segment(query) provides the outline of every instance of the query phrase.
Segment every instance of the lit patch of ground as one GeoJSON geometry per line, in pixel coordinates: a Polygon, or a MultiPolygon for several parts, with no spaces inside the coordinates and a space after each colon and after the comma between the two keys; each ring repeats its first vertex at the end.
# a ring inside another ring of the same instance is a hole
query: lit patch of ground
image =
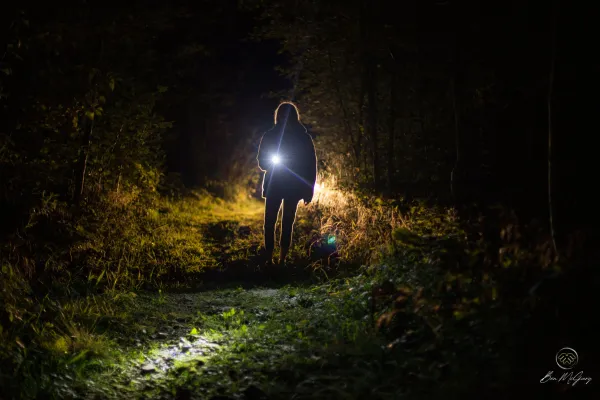
{"type": "MultiPolygon", "coordinates": [[[[288,398],[292,391],[307,394],[324,382],[310,377],[340,351],[342,343],[356,340],[368,332],[367,321],[355,320],[353,315],[344,312],[348,307],[330,286],[312,286],[304,288],[287,286],[282,288],[226,289],[197,293],[132,296],[126,304],[124,314],[110,322],[103,334],[112,351],[101,359],[83,358],[66,369],[78,372],[58,374],[52,384],[52,392],[63,398],[104,398],[108,399],[131,398],[165,399],[172,398],[208,399],[213,398],[288,398]]],[[[330,375],[327,379],[334,385],[346,385],[349,370],[336,378],[330,375]]],[[[354,305],[354,311],[364,312],[365,300],[361,296],[354,305]]],[[[367,347],[378,352],[379,347],[371,342],[367,347]]]]}

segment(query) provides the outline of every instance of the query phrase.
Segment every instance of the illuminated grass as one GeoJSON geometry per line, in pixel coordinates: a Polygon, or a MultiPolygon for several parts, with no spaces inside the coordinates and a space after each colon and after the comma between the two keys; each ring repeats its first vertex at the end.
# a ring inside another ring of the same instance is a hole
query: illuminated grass
{"type": "Polygon", "coordinates": [[[211,196],[205,192],[194,192],[191,196],[180,200],[169,201],[165,199],[162,205],[167,208],[168,212],[163,220],[168,221],[175,221],[182,225],[212,223],[227,220],[237,221],[241,224],[249,223],[253,223],[260,219],[264,206],[262,202],[251,199],[244,201],[232,202],[228,202],[216,197],[211,196]]]}
{"type": "MultiPolygon", "coordinates": [[[[127,242],[131,250],[123,261],[121,275],[113,275],[114,265],[108,267],[105,280],[120,279],[124,284],[101,294],[46,304],[57,316],[55,326],[40,334],[36,351],[43,350],[46,358],[32,358],[29,364],[46,371],[54,371],[52,376],[42,372],[42,380],[31,383],[30,398],[53,395],[57,398],[90,398],[207,399],[214,397],[288,399],[423,399],[459,398],[478,382],[506,383],[506,370],[495,369],[491,378],[482,379],[480,365],[497,365],[502,356],[490,344],[504,339],[509,327],[502,327],[495,283],[483,276],[482,284],[450,271],[462,250],[454,213],[413,205],[402,209],[375,199],[371,205],[357,195],[323,184],[314,205],[300,206],[296,221],[291,261],[297,266],[312,266],[326,278],[332,249],[342,261],[363,260],[364,268],[348,265],[347,278],[316,284],[265,287],[246,290],[206,285],[216,290],[191,293],[169,292],[195,273],[240,261],[237,267],[254,272],[248,258],[262,242],[262,203],[258,201],[223,202],[202,193],[177,202],[163,200],[146,211],[142,234],[129,241],[120,236],[113,245],[127,242]],[[317,239],[323,252],[316,261],[306,257],[317,239]],[[137,291],[136,281],[155,282],[154,292],[137,291]],[[478,318],[481,309],[494,322],[492,331],[478,318]],[[171,285],[162,277],[171,277],[178,285],[171,285]],[[130,281],[123,277],[123,270],[128,272],[130,281]],[[142,271],[137,277],[130,271],[142,271]]],[[[89,281],[103,283],[98,277],[89,281]]]]}
{"type": "MultiPolygon", "coordinates": [[[[485,358],[489,348],[454,344],[454,337],[442,332],[470,318],[474,309],[490,301],[480,292],[464,297],[460,307],[449,300],[453,313],[448,317],[441,316],[437,287],[446,287],[444,264],[445,241],[431,242],[458,235],[453,214],[418,206],[403,210],[377,200],[370,205],[358,196],[323,182],[314,204],[299,207],[290,262],[297,267],[313,267],[327,279],[333,252],[348,268],[347,278],[322,284],[264,287],[251,290],[223,288],[195,293],[175,293],[168,290],[185,288],[184,282],[196,273],[231,264],[253,272],[249,259],[262,244],[263,203],[255,200],[223,201],[201,192],[177,202],[163,199],[142,211],[143,219],[119,221],[120,235],[109,233],[94,237],[81,248],[97,250],[98,274],[90,274],[88,281],[92,287],[104,287],[104,293],[53,301],[41,305],[54,314],[53,324],[42,326],[34,351],[45,351],[41,359],[32,358],[28,363],[44,371],[57,371],[32,386],[31,397],[53,394],[57,398],[93,397],[110,399],[129,398],[208,398],[215,396],[242,397],[245,391],[268,394],[270,399],[429,398],[458,397],[477,375],[462,374],[457,379],[441,381],[441,368],[454,363],[457,352],[485,358]],[[403,296],[414,298],[400,313],[389,304],[375,307],[371,301],[375,284],[384,281],[391,284],[390,302],[403,296]],[[153,283],[152,292],[139,291],[142,283],[153,283]],[[361,269],[347,262],[355,260],[367,265],[361,269]],[[119,248],[120,259],[109,258],[119,248]],[[309,253],[322,251],[311,259],[309,253]],[[400,287],[402,296],[393,295],[400,287]]],[[[452,282],[466,278],[449,275],[452,282]]]]}
{"type": "Polygon", "coordinates": [[[306,287],[288,286],[282,288],[226,289],[195,293],[128,296],[121,308],[124,313],[108,324],[104,334],[114,350],[99,363],[95,357],[77,361],[79,372],[75,381],[67,381],[62,374],[54,381],[51,390],[61,398],[67,390],[108,399],[128,397],[152,399],[167,398],[210,398],[214,396],[240,397],[248,390],[260,391],[272,399],[347,399],[444,398],[450,393],[463,393],[471,378],[468,374],[458,375],[459,380],[440,380],[441,368],[451,362],[457,363],[456,353],[473,354],[480,350],[463,345],[456,347],[455,337],[437,338],[417,314],[406,314],[404,342],[390,342],[378,334],[372,321],[368,317],[372,283],[363,275],[354,278],[306,287]]]}
{"type": "MultiPolygon", "coordinates": [[[[229,290],[192,294],[167,294],[159,306],[155,296],[144,295],[130,298],[125,308],[128,315],[119,318],[104,332],[117,350],[101,368],[96,364],[86,366],[85,361],[80,360],[80,375],[75,385],[69,384],[69,389],[116,399],[128,393],[137,393],[147,398],[157,398],[187,390],[200,395],[237,394],[253,385],[275,396],[282,395],[291,388],[277,377],[278,371],[299,368],[297,381],[325,360],[319,353],[338,348],[343,342],[354,342],[369,331],[365,321],[355,321],[352,315],[337,310],[343,300],[328,286],[308,288],[287,287],[280,289],[229,290]]],[[[65,387],[62,377],[54,383],[53,388],[60,395],[65,387]]]]}

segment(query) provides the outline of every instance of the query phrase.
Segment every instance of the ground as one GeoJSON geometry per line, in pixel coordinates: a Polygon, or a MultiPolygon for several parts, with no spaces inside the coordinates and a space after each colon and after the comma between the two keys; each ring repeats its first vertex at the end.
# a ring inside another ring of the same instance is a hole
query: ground
{"type": "MultiPolygon", "coordinates": [[[[73,313],[73,342],[81,343],[79,350],[62,343],[60,337],[51,347],[58,353],[64,345],[64,355],[50,362],[54,371],[46,377],[42,392],[61,398],[146,398],[211,399],[343,398],[369,392],[374,382],[383,379],[384,375],[374,375],[373,362],[381,367],[382,341],[371,334],[373,323],[368,317],[368,289],[360,278],[324,281],[323,274],[314,270],[316,251],[309,258],[304,243],[297,244],[287,265],[275,270],[265,270],[260,267],[258,251],[262,240],[262,202],[250,201],[232,208],[227,202],[218,202],[203,210],[181,202],[169,204],[158,216],[174,238],[178,238],[181,253],[200,252],[210,259],[211,267],[192,275],[185,285],[180,282],[167,283],[159,289],[126,292],[115,290],[72,301],[62,306],[73,313]],[[203,237],[201,251],[190,237],[203,237]]],[[[297,222],[298,242],[306,236],[305,210],[300,209],[297,222]]],[[[389,398],[395,397],[390,390],[389,398]]]]}
{"type": "Polygon", "coordinates": [[[478,242],[466,243],[454,214],[415,205],[403,211],[379,201],[365,203],[359,198],[332,192],[310,207],[300,206],[295,226],[294,243],[288,264],[272,270],[261,266],[263,204],[249,198],[230,203],[204,194],[139,207],[140,214],[127,220],[119,208],[114,212],[121,225],[101,224],[79,250],[88,255],[86,287],[57,288],[32,308],[25,326],[30,327],[29,341],[21,340],[27,330],[14,331],[17,369],[0,374],[22,398],[93,399],[271,399],[505,399],[504,393],[529,390],[529,398],[548,398],[560,385],[539,385],[538,381],[552,366],[555,343],[547,327],[554,308],[539,317],[536,324],[529,323],[532,297],[514,297],[514,274],[522,272],[523,256],[510,258],[501,268],[482,269],[486,254],[478,242]],[[112,263],[104,255],[114,248],[120,249],[112,263]],[[517,356],[545,348],[528,356],[525,363],[517,356]]]}
{"type": "MultiPolygon", "coordinates": [[[[343,316],[331,316],[341,304],[336,304],[335,295],[322,286],[307,286],[288,285],[279,288],[221,289],[195,293],[183,293],[126,295],[119,299],[119,313],[105,321],[102,334],[104,346],[95,354],[78,354],[71,360],[69,372],[56,376],[52,384],[61,398],[83,396],[97,398],[250,398],[300,398],[335,398],[334,392],[350,394],[361,389],[360,381],[369,381],[363,376],[365,368],[356,368],[357,363],[368,363],[372,360],[361,357],[368,349],[342,345],[345,336],[365,334],[366,321],[353,321],[343,316]],[[340,331],[333,333],[338,323],[340,331]],[[77,371],[80,364],[84,371],[77,371]]],[[[381,352],[372,342],[370,351],[381,352]]]]}

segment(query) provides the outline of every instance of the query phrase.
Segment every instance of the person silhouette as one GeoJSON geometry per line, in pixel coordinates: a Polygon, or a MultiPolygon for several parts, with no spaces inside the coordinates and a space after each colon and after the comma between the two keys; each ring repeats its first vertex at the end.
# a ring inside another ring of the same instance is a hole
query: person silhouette
{"type": "Polygon", "coordinates": [[[274,127],[263,135],[260,142],[257,158],[259,168],[264,172],[262,196],[265,200],[264,233],[264,240],[266,261],[269,265],[272,261],[275,239],[275,227],[279,210],[283,203],[279,264],[284,264],[292,241],[293,229],[298,204],[300,200],[304,200],[305,205],[312,202],[317,174],[317,163],[315,147],[312,139],[305,127],[300,121],[300,115],[297,107],[294,103],[287,101],[279,104],[274,113],[274,127]]]}

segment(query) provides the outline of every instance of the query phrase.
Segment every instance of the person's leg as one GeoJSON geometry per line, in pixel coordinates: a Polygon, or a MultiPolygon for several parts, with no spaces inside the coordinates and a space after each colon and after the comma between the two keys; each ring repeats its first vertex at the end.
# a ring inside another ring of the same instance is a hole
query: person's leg
{"type": "Polygon", "coordinates": [[[275,242],[275,226],[277,221],[277,217],[281,203],[281,198],[267,197],[265,201],[264,231],[265,244],[266,258],[267,262],[272,262],[272,258],[275,242]]]}
{"type": "Polygon", "coordinates": [[[296,213],[299,201],[298,199],[284,199],[283,204],[283,208],[282,225],[280,241],[280,256],[279,263],[282,264],[284,263],[291,244],[293,233],[293,226],[295,221],[296,213]]]}

